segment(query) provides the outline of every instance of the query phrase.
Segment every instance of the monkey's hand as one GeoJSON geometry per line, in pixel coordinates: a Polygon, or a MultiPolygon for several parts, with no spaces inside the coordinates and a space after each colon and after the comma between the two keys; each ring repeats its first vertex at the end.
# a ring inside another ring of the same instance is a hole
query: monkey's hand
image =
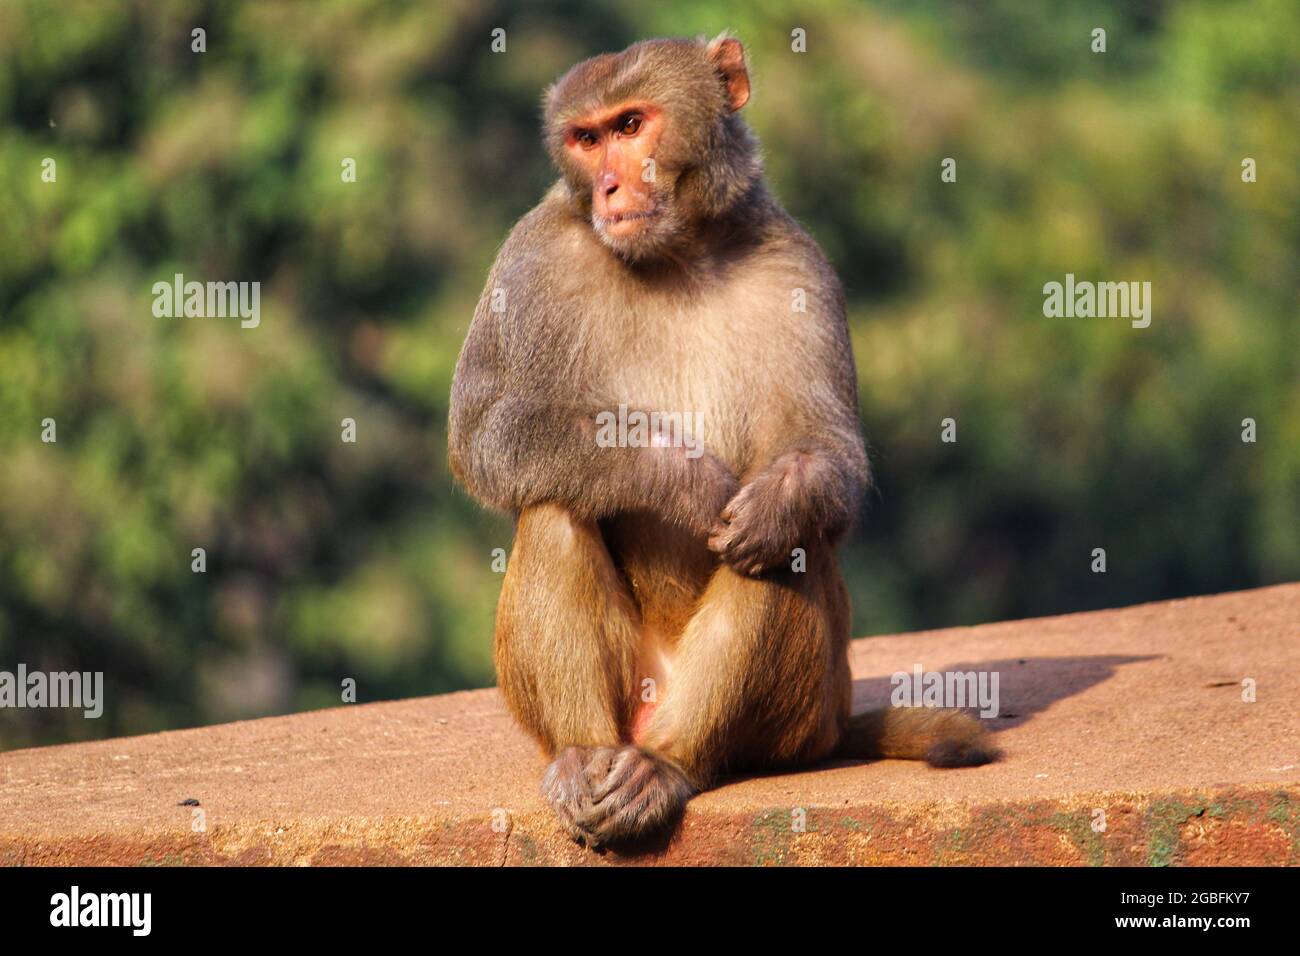
{"type": "Polygon", "coordinates": [[[756,575],[776,565],[790,560],[792,549],[817,533],[808,514],[811,479],[819,466],[811,455],[796,451],[783,455],[739,491],[725,506],[710,533],[708,546],[734,569],[744,574],[756,575]]]}

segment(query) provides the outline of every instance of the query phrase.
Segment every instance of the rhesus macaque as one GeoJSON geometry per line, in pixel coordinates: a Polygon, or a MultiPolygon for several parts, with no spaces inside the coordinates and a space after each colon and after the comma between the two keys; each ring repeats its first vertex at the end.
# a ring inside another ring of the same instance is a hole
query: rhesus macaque
{"type": "Polygon", "coordinates": [[[804,765],[835,756],[921,758],[937,766],[978,765],[996,756],[977,720],[957,711],[902,707],[851,716],[848,598],[833,551],[857,512],[870,476],[857,411],[857,388],[841,286],[817,244],[785,213],[765,184],[754,136],[737,114],[751,94],[742,44],[726,35],[712,41],[652,40],[577,64],[547,92],[544,137],[562,177],[513,229],[493,266],[458,362],[452,392],[449,439],[452,472],[478,500],[516,515],[515,539],[498,607],[494,655],[501,688],[513,714],[551,759],[541,787],[571,837],[591,847],[662,834],[675,824],[691,794],[709,786],[720,772],[804,765]],[[654,425],[602,440],[603,421],[668,412],[654,425]],[[702,434],[682,433],[701,420],[702,434]]]}

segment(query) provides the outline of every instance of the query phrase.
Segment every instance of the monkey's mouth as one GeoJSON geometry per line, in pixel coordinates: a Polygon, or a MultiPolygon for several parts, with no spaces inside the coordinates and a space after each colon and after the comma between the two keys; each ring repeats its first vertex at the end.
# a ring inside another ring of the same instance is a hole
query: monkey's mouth
{"type": "Polygon", "coordinates": [[[639,230],[647,223],[658,215],[658,210],[652,207],[646,210],[617,213],[596,217],[598,227],[603,231],[613,236],[632,234],[639,230]]]}
{"type": "Polygon", "coordinates": [[[657,214],[653,208],[645,211],[630,212],[613,214],[604,217],[607,223],[615,223],[627,221],[636,221],[650,218],[657,214]]]}

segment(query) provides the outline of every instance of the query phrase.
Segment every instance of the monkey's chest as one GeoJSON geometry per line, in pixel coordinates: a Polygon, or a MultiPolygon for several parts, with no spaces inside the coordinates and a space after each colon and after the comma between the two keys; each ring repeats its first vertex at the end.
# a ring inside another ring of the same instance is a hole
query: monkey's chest
{"type": "Polygon", "coordinates": [[[655,417],[671,431],[679,426],[693,440],[737,469],[749,466],[756,437],[778,413],[769,359],[742,339],[703,327],[657,324],[656,332],[629,343],[627,349],[613,351],[622,356],[605,369],[605,391],[610,400],[626,406],[625,416],[637,411],[655,417]]]}

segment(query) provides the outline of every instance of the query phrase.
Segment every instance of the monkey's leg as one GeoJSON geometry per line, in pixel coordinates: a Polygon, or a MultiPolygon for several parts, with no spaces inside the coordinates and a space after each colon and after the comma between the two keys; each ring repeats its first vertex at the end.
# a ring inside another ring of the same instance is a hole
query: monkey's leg
{"type": "Polygon", "coordinates": [[[662,828],[679,815],[691,793],[708,786],[721,768],[781,765],[814,761],[830,754],[848,717],[851,694],[847,660],[848,602],[839,573],[829,549],[809,554],[808,572],[779,571],[760,578],[741,575],[723,564],[714,572],[672,655],[669,684],[637,745],[594,750],[588,767],[593,805],[578,821],[600,841],[631,839],[662,828]]]}
{"type": "Polygon", "coordinates": [[[630,719],[639,628],[636,611],[595,522],[579,520],[560,505],[545,504],[521,512],[498,607],[494,651],[499,684],[513,715],[539,742],[548,756],[557,757],[543,776],[543,790],[573,837],[583,837],[574,818],[589,807],[591,801],[584,768],[592,747],[615,747],[630,719]]]}

